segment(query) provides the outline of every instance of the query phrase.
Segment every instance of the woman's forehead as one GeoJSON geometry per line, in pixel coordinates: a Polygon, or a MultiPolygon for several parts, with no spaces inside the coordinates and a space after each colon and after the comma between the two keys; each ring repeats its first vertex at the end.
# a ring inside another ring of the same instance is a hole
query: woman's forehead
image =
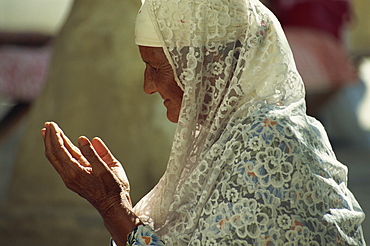
{"type": "Polygon", "coordinates": [[[140,46],[139,44],[139,51],[144,62],[149,63],[162,62],[167,59],[163,51],[162,47],[158,47],[140,46]]]}

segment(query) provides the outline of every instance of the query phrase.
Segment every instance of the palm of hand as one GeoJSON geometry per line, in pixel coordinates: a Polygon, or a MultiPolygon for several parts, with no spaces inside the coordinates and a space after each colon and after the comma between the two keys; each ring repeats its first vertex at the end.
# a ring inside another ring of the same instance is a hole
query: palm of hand
{"type": "Polygon", "coordinates": [[[128,179],[122,166],[114,157],[102,141],[98,138],[94,138],[91,143],[86,137],[80,137],[78,141],[78,148],[68,139],[60,128],[54,123],[46,123],[42,133],[45,144],[45,152],[48,159],[62,178],[66,186],[90,202],[99,212],[104,213],[116,204],[122,204],[131,210],[132,206],[129,194],[130,189],[128,179]]]}

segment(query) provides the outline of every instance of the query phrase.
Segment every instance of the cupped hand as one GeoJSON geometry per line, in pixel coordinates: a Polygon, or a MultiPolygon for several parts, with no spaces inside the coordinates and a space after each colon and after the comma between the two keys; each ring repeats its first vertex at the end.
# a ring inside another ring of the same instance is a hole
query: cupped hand
{"type": "Polygon", "coordinates": [[[107,213],[107,211],[115,205],[122,204],[130,210],[132,209],[132,205],[129,193],[130,189],[128,179],[122,166],[114,157],[100,138],[94,138],[91,142],[85,137],[78,138],[78,147],[75,147],[55,122],[47,122],[41,132],[44,139],[45,149],[45,154],[47,158],[59,174],[67,187],[87,200],[102,214],[107,213]]]}

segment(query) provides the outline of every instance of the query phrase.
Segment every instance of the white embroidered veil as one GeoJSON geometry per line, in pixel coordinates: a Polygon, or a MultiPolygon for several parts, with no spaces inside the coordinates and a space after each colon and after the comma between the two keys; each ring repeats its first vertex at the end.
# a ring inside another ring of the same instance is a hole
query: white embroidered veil
{"type": "MultiPolygon", "coordinates": [[[[232,187],[220,178],[229,175],[226,167],[243,159],[252,158],[246,149],[255,149],[256,141],[250,141],[253,128],[250,123],[243,121],[252,115],[263,115],[275,110],[283,118],[297,118],[296,123],[306,129],[307,137],[301,137],[302,142],[309,138],[316,138],[318,133],[322,134],[317,153],[322,152],[335,159],[325,134],[320,126],[312,119],[306,119],[305,111],[303,83],[296,69],[290,49],[279,23],[273,15],[257,0],[146,0],[145,5],[148,10],[165,52],[174,70],[178,84],[184,91],[184,97],[171,153],[166,172],[154,189],[143,198],[135,207],[135,211],[143,220],[148,222],[169,245],[178,245],[190,243],[195,234],[195,228],[211,226],[200,222],[206,208],[213,202],[215,208],[221,204],[212,199],[216,187],[231,191],[232,187]]],[[[338,180],[346,181],[346,168],[335,160],[331,167],[338,180]]],[[[264,186],[282,188],[281,179],[275,175],[264,186]]],[[[293,164],[282,164],[289,174],[289,181],[293,179],[293,164]]],[[[251,173],[258,176],[256,168],[260,164],[256,158],[256,166],[251,168],[251,173]]],[[[233,206],[246,200],[234,200],[233,206]]],[[[250,200],[257,200],[256,195],[250,195],[250,200]]],[[[355,199],[348,199],[357,208],[355,199]]],[[[262,120],[262,124],[277,124],[262,120]]],[[[287,130],[281,138],[292,133],[287,130]]],[[[257,142],[264,138],[261,133],[257,142]]],[[[305,145],[304,141],[300,147],[291,147],[297,149],[305,145]]]]}

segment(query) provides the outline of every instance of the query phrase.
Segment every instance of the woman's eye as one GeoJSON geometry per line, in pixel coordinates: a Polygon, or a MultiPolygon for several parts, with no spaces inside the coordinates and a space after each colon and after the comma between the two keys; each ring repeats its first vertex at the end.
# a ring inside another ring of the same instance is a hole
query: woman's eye
{"type": "Polygon", "coordinates": [[[148,63],[146,63],[146,68],[147,68],[154,71],[158,71],[158,68],[157,68],[153,66],[148,63]]]}

